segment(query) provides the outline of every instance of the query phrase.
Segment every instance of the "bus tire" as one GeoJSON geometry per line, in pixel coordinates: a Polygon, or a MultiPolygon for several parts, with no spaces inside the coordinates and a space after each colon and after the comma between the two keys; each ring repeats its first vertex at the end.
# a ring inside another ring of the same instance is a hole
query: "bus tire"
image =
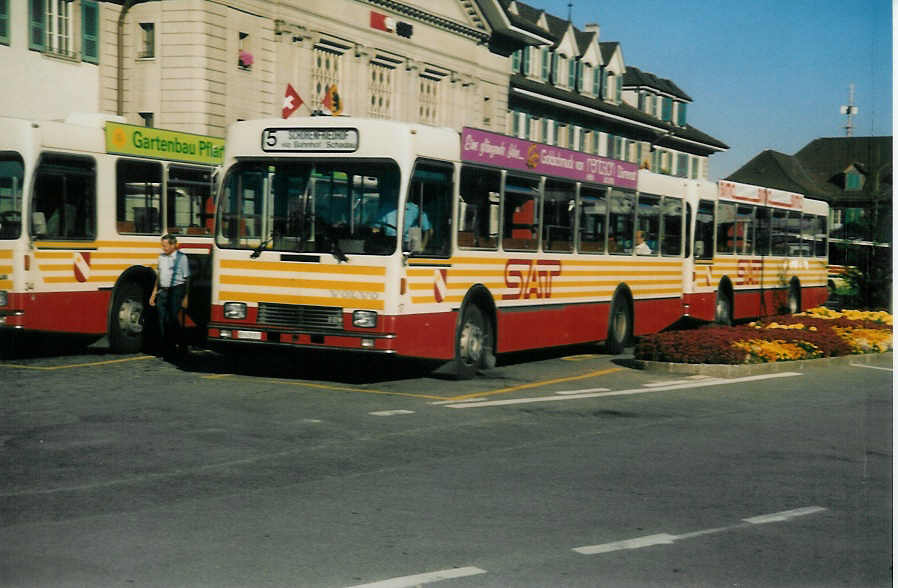
{"type": "Polygon", "coordinates": [[[620,293],[615,295],[610,309],[607,338],[605,344],[606,351],[611,354],[617,355],[623,353],[626,347],[630,342],[632,338],[633,326],[633,318],[631,308],[626,296],[620,293]]]}
{"type": "Polygon", "coordinates": [[[457,379],[472,379],[480,369],[494,367],[495,361],[492,344],[491,324],[480,307],[476,304],[466,304],[462,310],[461,319],[456,334],[453,374],[457,379]]]}
{"type": "Polygon", "coordinates": [[[718,288],[718,290],[715,305],[715,313],[714,322],[719,325],[727,326],[732,325],[733,319],[733,309],[732,298],[729,293],[722,288],[718,288]]]}
{"type": "Polygon", "coordinates": [[[801,291],[799,282],[794,278],[790,284],[787,302],[787,310],[789,314],[795,314],[801,312],[801,291]]]}
{"type": "Polygon", "coordinates": [[[115,290],[113,297],[113,304],[110,318],[109,335],[110,348],[114,353],[128,354],[140,352],[144,346],[144,322],[147,304],[147,296],[142,286],[134,281],[127,281],[115,290]]]}

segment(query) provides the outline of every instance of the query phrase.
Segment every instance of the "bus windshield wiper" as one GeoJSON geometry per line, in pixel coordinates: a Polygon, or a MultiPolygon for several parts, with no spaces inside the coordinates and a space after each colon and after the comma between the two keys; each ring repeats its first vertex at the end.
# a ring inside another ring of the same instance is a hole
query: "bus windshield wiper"
{"type": "Polygon", "coordinates": [[[259,257],[262,251],[267,248],[267,246],[273,242],[274,237],[274,233],[272,232],[268,239],[261,242],[253,251],[250,256],[251,259],[255,259],[259,257]]]}

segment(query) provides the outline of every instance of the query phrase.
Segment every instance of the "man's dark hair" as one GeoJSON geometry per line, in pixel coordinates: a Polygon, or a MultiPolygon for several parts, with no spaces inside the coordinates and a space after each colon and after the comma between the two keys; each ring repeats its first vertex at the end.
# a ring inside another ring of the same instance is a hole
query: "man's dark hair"
{"type": "Polygon", "coordinates": [[[161,237],[161,241],[162,240],[166,241],[171,244],[176,244],[177,242],[177,238],[174,234],[167,233],[161,237]]]}

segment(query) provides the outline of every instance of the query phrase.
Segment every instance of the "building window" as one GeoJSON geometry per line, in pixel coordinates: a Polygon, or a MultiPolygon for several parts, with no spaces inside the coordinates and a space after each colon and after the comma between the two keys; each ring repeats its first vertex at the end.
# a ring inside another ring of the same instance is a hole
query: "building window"
{"type": "Polygon", "coordinates": [[[382,64],[371,62],[369,65],[369,104],[368,113],[372,118],[385,119],[392,118],[391,113],[393,89],[394,69],[382,64]]]}
{"type": "Polygon", "coordinates": [[[71,2],[64,0],[29,0],[29,49],[71,57],[75,56],[72,44],[72,33],[71,2]]]}
{"type": "Polygon", "coordinates": [[[99,8],[97,2],[93,0],[82,0],[81,22],[82,60],[86,62],[97,64],[99,63],[99,8]]]}
{"type": "Polygon", "coordinates": [[[687,154],[681,153],[677,155],[677,165],[676,176],[683,178],[688,178],[688,168],[689,162],[687,154]]]}
{"type": "Polygon", "coordinates": [[[138,53],[139,58],[155,58],[155,24],[151,22],[145,22],[140,24],[140,49],[138,53]]]}
{"type": "Polygon", "coordinates": [[[859,191],[863,184],[861,175],[855,171],[850,172],[845,172],[845,191],[859,191]]]}
{"type": "Polygon", "coordinates": [[[254,59],[251,49],[249,34],[244,32],[238,32],[238,66],[240,70],[251,71],[254,59]]]}
{"type": "Polygon", "coordinates": [[[419,93],[418,97],[419,111],[419,121],[426,124],[436,125],[438,121],[439,89],[440,88],[439,81],[425,77],[419,77],[419,93]]]}
{"type": "Polygon", "coordinates": [[[339,87],[340,75],[342,69],[340,65],[342,55],[338,53],[316,46],[313,50],[313,58],[312,79],[314,91],[315,101],[319,101],[323,98],[328,88],[332,85],[339,87]]]}
{"type": "Polygon", "coordinates": [[[10,45],[9,20],[9,0],[0,0],[0,44],[10,45]]]}

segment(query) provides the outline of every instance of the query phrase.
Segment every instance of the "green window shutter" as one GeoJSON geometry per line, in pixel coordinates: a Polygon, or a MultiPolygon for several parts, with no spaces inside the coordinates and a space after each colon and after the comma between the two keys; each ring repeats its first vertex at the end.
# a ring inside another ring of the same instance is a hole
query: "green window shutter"
{"type": "Polygon", "coordinates": [[[622,88],[623,78],[622,74],[617,76],[616,95],[616,103],[619,104],[622,102],[622,88]]]}
{"type": "Polygon", "coordinates": [[[521,59],[521,51],[519,50],[512,53],[512,73],[519,73],[520,69],[521,59]]]}
{"type": "Polygon", "coordinates": [[[0,0],[0,44],[9,45],[10,41],[9,22],[9,0],[0,0]]]}
{"type": "Polygon", "coordinates": [[[680,126],[686,126],[686,122],[687,118],[686,116],[687,110],[687,103],[683,102],[678,102],[678,109],[677,124],[680,126]]]}
{"type": "Polygon", "coordinates": [[[549,50],[547,47],[543,47],[540,52],[541,54],[541,80],[546,83],[549,79],[550,73],[550,61],[549,50]]]}
{"type": "Polygon", "coordinates": [[[672,99],[666,97],[662,99],[662,120],[668,122],[672,122],[672,114],[673,104],[672,99]]]}
{"type": "Polygon", "coordinates": [[[526,47],[523,49],[522,68],[522,73],[526,76],[530,76],[530,47],[526,47]]]}
{"type": "Polygon", "coordinates": [[[92,0],[82,0],[82,60],[91,63],[98,64],[99,60],[99,9],[96,1],[92,0]]]}
{"type": "Polygon", "coordinates": [[[29,38],[28,45],[30,50],[45,51],[46,46],[45,35],[46,0],[29,0],[29,38]]]}

